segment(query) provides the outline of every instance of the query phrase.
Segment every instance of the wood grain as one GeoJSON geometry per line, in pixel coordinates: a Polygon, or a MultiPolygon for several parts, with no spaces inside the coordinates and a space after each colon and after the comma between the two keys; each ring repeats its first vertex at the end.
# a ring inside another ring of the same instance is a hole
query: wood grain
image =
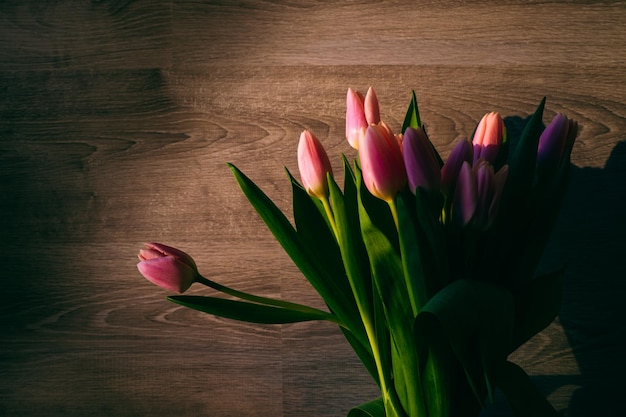
{"type": "MultiPolygon", "coordinates": [[[[324,2],[299,0],[222,2],[164,1],[8,1],[0,2],[0,252],[0,416],[344,416],[354,406],[376,396],[376,388],[337,328],[323,322],[261,327],[203,315],[166,302],[166,293],[145,281],[136,270],[136,254],[143,241],[163,241],[192,253],[205,275],[242,290],[323,307],[322,301],[273,239],[238,188],[225,163],[235,162],[290,216],[290,189],[283,167],[297,173],[295,150],[300,131],[310,128],[322,140],[338,173],[341,153],[355,157],[344,137],[345,93],[348,88],[376,88],[383,116],[394,130],[400,127],[411,89],[415,89],[430,136],[445,157],[457,139],[469,135],[484,112],[499,110],[515,130],[546,95],[546,122],[558,111],[576,119],[582,128],[573,153],[572,180],[566,204],[542,264],[543,270],[567,263],[565,300],[559,319],[512,355],[564,417],[626,415],[621,396],[625,372],[626,318],[621,300],[626,286],[620,260],[624,251],[626,187],[626,86],[626,3],[609,1],[463,1],[324,2]]],[[[483,416],[511,416],[504,399],[499,397],[483,416]]],[[[208,293],[194,286],[190,293],[208,293]]]]}

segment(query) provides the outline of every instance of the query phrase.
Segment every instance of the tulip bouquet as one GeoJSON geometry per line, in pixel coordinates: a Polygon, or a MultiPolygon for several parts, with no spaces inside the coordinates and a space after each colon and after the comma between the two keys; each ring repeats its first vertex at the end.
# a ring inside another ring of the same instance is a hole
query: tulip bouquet
{"type": "Polygon", "coordinates": [[[320,141],[309,131],[302,132],[297,150],[300,182],[287,171],[292,186],[294,225],[260,189],[235,166],[230,165],[238,184],[275,237],[326,303],[327,311],[288,301],[257,296],[227,287],[200,275],[193,259],[182,251],[154,242],[139,252],[139,270],[149,281],[180,294],[197,281],[230,297],[179,295],[168,297],[175,303],[214,315],[256,323],[287,323],[311,320],[327,320],[337,324],[381,391],[381,397],[351,409],[350,417],[422,417],[475,416],[493,398],[496,387],[506,396],[516,416],[557,416],[556,412],[532,383],[522,368],[508,360],[508,355],[553,321],[559,310],[562,290],[562,270],[536,277],[535,271],[565,192],[570,156],[578,125],[560,113],[544,129],[543,120],[544,98],[518,138],[509,138],[502,117],[495,111],[484,116],[470,139],[460,139],[444,162],[429,139],[421,121],[414,92],[398,135],[380,118],[378,99],[371,87],[365,96],[349,88],[347,96],[346,137],[359,156],[352,164],[343,156],[344,181],[342,188],[335,182],[329,159],[320,141]]]}

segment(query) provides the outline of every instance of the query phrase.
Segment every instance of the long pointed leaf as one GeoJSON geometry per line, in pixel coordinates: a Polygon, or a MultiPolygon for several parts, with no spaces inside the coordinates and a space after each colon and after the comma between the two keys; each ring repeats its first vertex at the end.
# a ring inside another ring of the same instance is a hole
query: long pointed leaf
{"type": "Polygon", "coordinates": [[[170,301],[205,313],[236,320],[254,323],[269,324],[279,324],[318,320],[327,320],[332,316],[327,314],[308,312],[259,304],[213,297],[183,295],[167,297],[170,301]]]}
{"type": "Polygon", "coordinates": [[[498,373],[497,384],[504,394],[517,417],[558,417],[559,414],[546,399],[543,395],[532,382],[524,370],[517,365],[510,362],[505,362],[500,368],[498,373]]]}
{"type": "Polygon", "coordinates": [[[563,292],[563,287],[564,269],[535,278],[523,286],[516,300],[518,307],[518,316],[516,325],[514,329],[511,353],[527,341],[532,337],[547,327],[555,319],[559,312],[561,307],[563,292]]]}
{"type": "Polygon", "coordinates": [[[453,351],[466,372],[470,384],[478,400],[482,402],[481,380],[485,379],[490,391],[496,366],[507,357],[511,342],[514,314],[514,299],[508,290],[486,283],[463,279],[452,283],[439,292],[425,305],[421,314],[417,317],[415,325],[418,330],[423,326],[428,327],[434,324],[421,321],[437,320],[441,325],[453,351]]]}
{"type": "MultiPolygon", "coordinates": [[[[351,329],[357,328],[360,321],[354,314],[354,300],[347,297],[341,290],[331,272],[324,270],[307,248],[289,221],[273,202],[244,174],[232,164],[228,164],[242,190],[261,218],[273,234],[279,243],[316,290],[320,294],[334,314],[351,329]]],[[[358,337],[358,332],[354,334],[358,337]]]]}
{"type": "Polygon", "coordinates": [[[424,406],[419,384],[417,356],[413,338],[413,316],[403,278],[404,274],[401,259],[397,250],[387,237],[372,221],[372,217],[363,202],[368,193],[360,178],[358,182],[359,196],[359,216],[363,238],[368,254],[375,285],[381,301],[385,318],[392,340],[391,348],[392,358],[392,368],[394,372],[394,386],[408,415],[424,415],[424,406]]]}
{"type": "Polygon", "coordinates": [[[347,417],[386,417],[384,405],[382,397],[377,398],[377,399],[370,401],[352,409],[348,414],[347,417]]]}

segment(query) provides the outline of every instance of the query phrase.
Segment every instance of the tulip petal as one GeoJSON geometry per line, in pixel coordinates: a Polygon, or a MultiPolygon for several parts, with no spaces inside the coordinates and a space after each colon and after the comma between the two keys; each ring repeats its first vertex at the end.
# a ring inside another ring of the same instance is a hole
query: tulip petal
{"type": "Polygon", "coordinates": [[[391,201],[399,191],[403,188],[406,183],[406,173],[401,151],[396,139],[386,126],[381,124],[369,126],[359,149],[359,154],[364,182],[371,194],[386,201],[391,201]]]}
{"type": "Polygon", "coordinates": [[[403,156],[410,189],[414,194],[416,188],[419,187],[429,190],[439,189],[441,182],[441,171],[432,145],[423,129],[415,129],[409,126],[405,131],[402,142],[403,156]]]}
{"type": "Polygon", "coordinates": [[[195,262],[191,256],[185,252],[176,248],[159,243],[145,243],[145,247],[149,250],[158,252],[162,254],[162,256],[174,256],[187,265],[191,268],[198,270],[195,262]]]}
{"type": "Polygon", "coordinates": [[[359,144],[359,140],[368,125],[365,114],[363,97],[357,92],[349,88],[347,93],[346,104],[346,137],[349,143],[353,148],[358,149],[359,144]]]}
{"type": "Polygon", "coordinates": [[[332,169],[330,161],[320,141],[310,132],[305,130],[301,134],[297,152],[298,158],[298,165],[301,177],[302,183],[307,193],[321,199],[327,197],[329,192],[327,178],[327,174],[332,174],[332,169]]]}
{"type": "Polygon", "coordinates": [[[453,208],[453,215],[457,222],[464,226],[468,224],[474,215],[477,207],[477,190],[475,177],[469,162],[463,162],[460,170],[455,189],[455,192],[453,208]]]}
{"type": "Polygon", "coordinates": [[[180,261],[175,256],[166,256],[164,257],[154,258],[139,262],[137,265],[139,272],[147,279],[154,284],[170,291],[182,293],[188,289],[197,278],[197,272],[186,264],[180,261]]]}

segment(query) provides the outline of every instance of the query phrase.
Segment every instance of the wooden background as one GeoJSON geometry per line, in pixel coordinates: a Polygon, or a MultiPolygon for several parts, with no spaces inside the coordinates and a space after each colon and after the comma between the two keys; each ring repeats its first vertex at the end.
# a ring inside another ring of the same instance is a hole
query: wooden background
{"type": "MultiPolygon", "coordinates": [[[[282,166],[296,172],[296,145],[301,130],[310,128],[324,142],[338,173],[341,153],[355,156],[343,137],[346,88],[377,89],[383,117],[397,131],[403,118],[411,89],[415,89],[433,141],[445,157],[457,139],[470,134],[484,112],[498,110],[516,126],[547,96],[546,121],[560,111],[579,121],[581,131],[573,153],[572,181],[567,200],[543,266],[568,265],[564,303],[559,319],[513,355],[563,416],[625,416],[626,334],[624,251],[626,192],[626,2],[616,1],[349,1],[277,0],[258,1],[0,0],[0,416],[204,416],[219,417],[238,416],[345,416],[351,407],[377,396],[376,388],[336,328],[326,323],[263,326],[243,324],[196,313],[165,301],[167,293],[144,280],[136,270],[136,254],[144,241],[162,241],[191,253],[207,276],[242,290],[322,306],[319,298],[275,242],[242,195],[225,163],[233,161],[288,212],[291,192],[282,166]]],[[[511,415],[501,397],[484,416],[511,415]]],[[[205,289],[193,287],[190,293],[207,294],[205,289]]]]}

